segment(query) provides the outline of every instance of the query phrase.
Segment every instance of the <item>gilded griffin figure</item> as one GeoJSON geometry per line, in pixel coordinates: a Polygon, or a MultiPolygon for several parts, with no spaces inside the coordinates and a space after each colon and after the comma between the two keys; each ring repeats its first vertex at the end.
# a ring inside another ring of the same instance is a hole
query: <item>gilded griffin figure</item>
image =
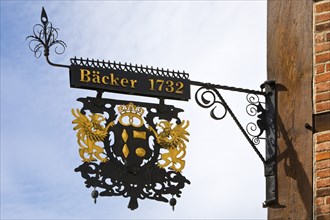
{"type": "Polygon", "coordinates": [[[181,123],[176,125],[172,128],[173,124],[168,121],[163,121],[159,122],[156,126],[162,129],[159,134],[151,127],[148,129],[153,132],[156,138],[157,143],[168,151],[161,154],[161,163],[158,163],[159,167],[164,168],[171,165],[169,168],[177,172],[181,172],[185,165],[185,160],[183,160],[186,154],[186,146],[185,141],[189,141],[186,136],[190,134],[185,130],[189,125],[189,121],[185,124],[184,119],[181,123]]]}
{"type": "Polygon", "coordinates": [[[105,163],[108,159],[100,156],[100,154],[104,153],[104,149],[96,144],[96,142],[101,142],[105,139],[108,134],[108,129],[115,124],[111,121],[106,127],[100,124],[106,119],[99,114],[92,113],[89,117],[90,119],[85,115],[81,113],[78,108],[75,112],[72,108],[72,114],[77,118],[72,121],[73,124],[78,124],[74,128],[74,130],[78,130],[77,135],[77,142],[80,147],[79,152],[81,158],[83,162],[89,162],[94,161],[97,159],[105,163]]]}

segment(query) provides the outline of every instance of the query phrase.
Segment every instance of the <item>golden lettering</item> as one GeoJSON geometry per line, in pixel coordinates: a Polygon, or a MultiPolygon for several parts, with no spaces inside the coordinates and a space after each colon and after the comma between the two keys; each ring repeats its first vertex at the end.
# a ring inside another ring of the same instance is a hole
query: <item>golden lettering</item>
{"type": "Polygon", "coordinates": [[[161,92],[163,87],[164,81],[165,80],[157,79],[156,82],[157,85],[158,83],[158,91],[161,92]]]}
{"type": "Polygon", "coordinates": [[[160,92],[163,92],[164,90],[169,93],[183,94],[184,92],[184,83],[179,81],[179,82],[174,83],[172,80],[153,79],[149,79],[150,85],[149,90],[153,90],[152,91],[156,90],[160,92]]]}
{"type": "Polygon", "coordinates": [[[95,83],[100,83],[100,75],[99,77],[100,72],[98,71],[93,71],[93,73],[92,78],[93,76],[92,82],[95,83]]]}
{"type": "MultiPolygon", "coordinates": [[[[138,79],[131,79],[130,76],[132,74],[123,74],[128,77],[124,77],[118,72],[109,72],[106,76],[103,70],[95,68],[96,69],[87,69],[79,68],[80,74],[79,82],[89,84],[88,86],[92,88],[94,83],[94,87],[98,87],[97,84],[102,84],[98,86],[101,86],[104,90],[104,84],[117,90],[132,93],[134,93],[133,90],[137,89],[141,90],[140,93],[149,91],[160,94],[163,93],[171,93],[174,95],[184,95],[185,91],[185,83],[181,81],[178,81],[161,77],[154,76],[146,81],[138,82],[138,79]],[[126,88],[130,91],[125,91],[126,88]]],[[[109,88],[105,90],[113,90],[109,88]]]]}
{"type": "Polygon", "coordinates": [[[131,88],[135,88],[135,84],[137,83],[137,80],[135,80],[131,79],[130,81],[131,85],[131,88]]]}
{"type": "Polygon", "coordinates": [[[90,75],[90,71],[85,69],[80,69],[80,81],[83,82],[90,82],[91,80],[90,75]]]}
{"type": "Polygon", "coordinates": [[[127,78],[122,78],[120,81],[120,83],[122,87],[126,87],[129,82],[127,78]]]}
{"type": "Polygon", "coordinates": [[[166,85],[165,91],[169,93],[175,92],[174,91],[174,89],[173,85],[174,87],[174,82],[170,80],[167,80],[166,83],[167,87],[166,85]]]}
{"type": "Polygon", "coordinates": [[[109,79],[109,76],[103,76],[102,79],[101,79],[103,84],[109,84],[109,82],[107,82],[109,79]],[[107,80],[107,81],[106,81],[106,80],[107,80]]]}
{"type": "Polygon", "coordinates": [[[154,90],[154,79],[149,79],[150,83],[150,87],[149,90],[154,90]]]}
{"type": "Polygon", "coordinates": [[[176,91],[174,92],[178,94],[183,94],[184,83],[180,82],[177,82],[175,85],[178,87],[176,91]]]}
{"type": "Polygon", "coordinates": [[[114,73],[110,73],[110,84],[113,85],[118,86],[118,82],[119,78],[114,76],[114,73]]]}

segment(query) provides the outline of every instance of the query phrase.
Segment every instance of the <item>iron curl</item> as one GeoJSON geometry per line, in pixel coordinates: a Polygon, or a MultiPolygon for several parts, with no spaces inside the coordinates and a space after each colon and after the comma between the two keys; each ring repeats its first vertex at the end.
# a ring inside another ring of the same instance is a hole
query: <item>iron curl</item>
{"type": "Polygon", "coordinates": [[[205,87],[200,87],[195,94],[195,99],[198,105],[203,108],[209,108],[213,107],[210,113],[210,115],[213,119],[218,120],[219,120],[223,119],[226,115],[228,110],[227,109],[224,104],[216,99],[216,95],[214,91],[205,87]],[[216,114],[216,111],[220,108],[222,108],[222,111],[220,110],[221,113],[220,116],[216,114]]]}

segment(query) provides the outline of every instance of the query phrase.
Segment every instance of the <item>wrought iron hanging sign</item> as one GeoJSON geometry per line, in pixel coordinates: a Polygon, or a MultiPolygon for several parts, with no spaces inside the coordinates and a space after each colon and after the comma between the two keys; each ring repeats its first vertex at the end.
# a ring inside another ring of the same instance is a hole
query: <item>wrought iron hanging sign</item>
{"type": "Polygon", "coordinates": [[[232,117],[239,128],[261,160],[265,167],[266,187],[266,200],[263,204],[264,208],[275,205],[277,201],[276,172],[276,153],[277,149],[276,136],[276,94],[274,81],[267,81],[261,85],[261,91],[224,86],[188,80],[190,76],[184,72],[166,70],[157,68],[90,59],[72,58],[71,65],[55,64],[49,60],[50,48],[55,47],[56,54],[61,54],[65,51],[66,45],[63,41],[58,40],[58,29],[53,28],[43,7],[41,15],[41,23],[34,26],[32,35],[28,36],[30,49],[34,52],[36,57],[40,57],[43,49],[47,62],[52,66],[68,68],[70,73],[70,85],[74,88],[88,89],[98,91],[96,97],[77,98],[84,106],[80,109],[72,109],[74,129],[76,131],[78,152],[83,162],[74,170],[81,174],[87,188],[93,188],[92,193],[95,203],[98,196],[121,196],[129,198],[128,208],[133,210],[138,208],[138,199],[151,199],[170,203],[174,210],[176,203],[176,197],[180,197],[184,186],[191,183],[183,174],[185,164],[186,146],[189,134],[188,129],[189,121],[181,119],[178,114],[184,110],[171,105],[165,104],[164,99],[171,99],[188,101],[190,97],[190,85],[199,86],[194,98],[198,105],[204,108],[211,108],[210,114],[213,119],[220,120],[228,114],[232,117]],[[258,118],[256,123],[251,122],[244,128],[238,120],[220,93],[219,89],[247,93],[247,113],[258,118]],[[149,103],[110,99],[102,98],[103,92],[112,92],[160,98],[158,103],[149,103]],[[265,141],[266,156],[264,158],[257,147],[261,140],[265,141]],[[220,107],[224,108],[223,115],[216,115],[215,110],[220,107]],[[264,97],[266,101],[260,101],[260,96],[264,97]]]}

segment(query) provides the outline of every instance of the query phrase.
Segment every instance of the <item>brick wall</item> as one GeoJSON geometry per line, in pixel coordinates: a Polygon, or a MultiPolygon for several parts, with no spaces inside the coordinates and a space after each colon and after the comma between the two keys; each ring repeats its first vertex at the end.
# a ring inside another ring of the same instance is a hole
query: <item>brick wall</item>
{"type": "Polygon", "coordinates": [[[315,2],[314,9],[314,29],[315,33],[314,52],[314,64],[315,68],[314,79],[314,102],[315,100],[314,111],[316,113],[320,113],[326,111],[330,111],[330,3],[326,0],[315,2]]]}
{"type": "Polygon", "coordinates": [[[316,220],[326,219],[330,219],[330,134],[329,130],[324,132],[319,132],[314,135],[315,151],[314,181],[315,193],[314,192],[315,197],[314,214],[316,220]]]}
{"type": "MultiPolygon", "coordinates": [[[[322,117],[326,120],[322,123],[330,123],[330,4],[328,0],[320,0],[314,2],[314,78],[313,87],[314,107],[314,113],[315,117],[324,114],[329,115],[326,117],[322,117]]],[[[314,219],[319,220],[326,219],[330,219],[330,130],[326,129],[319,132],[316,127],[316,132],[314,135],[314,219]]]]}

